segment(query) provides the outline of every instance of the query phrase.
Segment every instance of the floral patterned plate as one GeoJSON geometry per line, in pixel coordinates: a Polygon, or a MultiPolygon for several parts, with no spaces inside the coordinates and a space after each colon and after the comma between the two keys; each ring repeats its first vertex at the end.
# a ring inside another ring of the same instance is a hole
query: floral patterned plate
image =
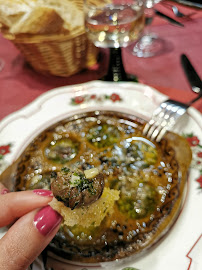
{"type": "MultiPolygon", "coordinates": [[[[71,115],[90,110],[111,110],[132,113],[144,119],[148,120],[155,109],[161,102],[167,99],[167,96],[161,94],[156,90],[146,85],[134,83],[113,83],[107,82],[96,81],[88,83],[58,88],[47,92],[38,98],[27,106],[3,119],[0,123],[0,173],[19,156],[32,139],[44,129],[54,123],[71,115]]],[[[65,270],[97,270],[101,269],[128,270],[189,270],[202,270],[202,264],[201,256],[202,252],[202,213],[201,211],[202,199],[202,116],[198,111],[191,107],[175,126],[174,131],[186,137],[192,149],[193,154],[193,158],[190,170],[185,201],[181,212],[176,222],[164,239],[149,252],[143,256],[133,261],[104,263],[100,266],[89,266],[75,265],[59,262],[52,258],[48,258],[48,264],[50,269],[65,270]]],[[[0,238],[5,233],[5,229],[0,229],[0,238]]]]}

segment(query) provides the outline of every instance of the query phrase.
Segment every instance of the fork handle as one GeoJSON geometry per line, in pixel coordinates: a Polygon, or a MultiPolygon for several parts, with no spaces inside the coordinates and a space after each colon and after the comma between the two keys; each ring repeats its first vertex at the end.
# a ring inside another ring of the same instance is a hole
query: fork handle
{"type": "Polygon", "coordinates": [[[190,101],[191,102],[186,103],[186,105],[190,106],[202,97],[202,91],[197,97],[190,101]]]}

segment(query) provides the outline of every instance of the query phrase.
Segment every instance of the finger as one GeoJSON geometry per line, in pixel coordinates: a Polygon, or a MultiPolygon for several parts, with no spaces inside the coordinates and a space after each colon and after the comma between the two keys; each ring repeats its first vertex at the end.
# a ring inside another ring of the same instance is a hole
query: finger
{"type": "Polygon", "coordinates": [[[37,211],[35,210],[27,214],[19,219],[8,231],[0,241],[0,260],[1,264],[0,269],[9,270],[25,270],[43,250],[53,238],[57,231],[60,223],[62,219],[60,215],[56,212],[49,206],[47,206],[37,211]]]}
{"type": "Polygon", "coordinates": [[[0,184],[0,195],[2,195],[8,193],[9,191],[1,182],[0,184]]]}
{"type": "Polygon", "coordinates": [[[0,195],[0,227],[2,227],[12,223],[13,222],[18,218],[33,210],[37,208],[40,208],[46,205],[52,200],[53,196],[51,191],[49,190],[37,189],[39,190],[28,191],[12,192],[2,195],[0,195]]]}

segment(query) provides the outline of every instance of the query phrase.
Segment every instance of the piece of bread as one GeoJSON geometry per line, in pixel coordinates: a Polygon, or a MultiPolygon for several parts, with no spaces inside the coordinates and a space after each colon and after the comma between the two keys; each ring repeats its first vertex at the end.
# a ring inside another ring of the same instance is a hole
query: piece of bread
{"type": "Polygon", "coordinates": [[[27,13],[31,11],[31,9],[27,4],[20,1],[14,1],[10,0],[4,1],[6,0],[0,0],[0,20],[1,24],[5,27],[10,28],[14,25],[27,13]]]}
{"type": "Polygon", "coordinates": [[[83,1],[79,0],[29,0],[0,0],[0,22],[3,27],[9,30],[7,31],[12,34],[20,34],[24,33],[31,34],[47,34],[51,33],[53,34],[58,33],[58,34],[71,31],[80,28],[84,30],[84,22],[83,1]]]}
{"type": "Polygon", "coordinates": [[[80,225],[84,227],[88,227],[92,225],[95,226],[99,226],[102,221],[106,216],[111,214],[113,212],[114,204],[119,198],[119,191],[111,189],[105,187],[102,196],[95,202],[88,206],[81,207],[76,209],[72,210],[64,205],[63,203],[56,200],[55,198],[51,201],[50,206],[55,210],[60,213],[64,220],[64,224],[68,226],[80,225]]]}
{"type": "Polygon", "coordinates": [[[14,34],[19,33],[39,34],[43,34],[56,33],[64,32],[64,28],[63,26],[64,22],[63,20],[57,12],[53,9],[45,7],[36,7],[35,9],[28,13],[24,14],[18,22],[14,24],[10,27],[10,33],[14,34]]]}
{"type": "Polygon", "coordinates": [[[70,31],[74,31],[72,30],[80,28],[84,29],[84,20],[83,1],[81,0],[42,0],[43,4],[43,6],[50,8],[53,8],[61,17],[64,21],[64,28],[69,30],[70,31]]]}

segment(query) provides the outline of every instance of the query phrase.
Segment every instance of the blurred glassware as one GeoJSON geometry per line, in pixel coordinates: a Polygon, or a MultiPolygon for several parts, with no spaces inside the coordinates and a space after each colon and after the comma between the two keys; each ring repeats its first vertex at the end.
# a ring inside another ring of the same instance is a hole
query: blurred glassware
{"type": "Polygon", "coordinates": [[[5,63],[4,63],[3,59],[0,58],[0,73],[4,67],[5,63]]]}
{"type": "Polygon", "coordinates": [[[84,0],[85,22],[86,33],[87,33],[89,38],[97,47],[106,48],[110,48],[110,58],[109,63],[108,72],[104,79],[104,80],[109,81],[126,81],[130,80],[126,73],[122,62],[121,47],[126,47],[129,43],[138,39],[144,27],[144,12],[145,4],[144,0],[93,0],[84,0]]]}
{"type": "Polygon", "coordinates": [[[145,24],[146,26],[143,34],[136,44],[129,49],[132,50],[132,54],[138,57],[142,57],[145,58],[154,56],[159,54],[163,52],[164,46],[165,41],[162,39],[155,33],[151,31],[150,26],[152,23],[154,16],[155,13],[153,8],[156,4],[160,2],[160,0],[146,0],[145,17],[145,24]]]}

